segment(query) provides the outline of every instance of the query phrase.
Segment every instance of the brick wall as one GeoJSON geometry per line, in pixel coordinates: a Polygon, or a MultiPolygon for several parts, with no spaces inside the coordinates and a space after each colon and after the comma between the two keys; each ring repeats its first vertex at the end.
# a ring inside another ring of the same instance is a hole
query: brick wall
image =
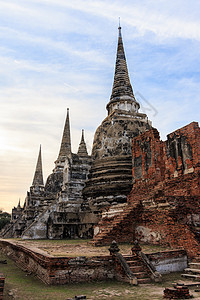
{"type": "Polygon", "coordinates": [[[3,294],[5,281],[5,277],[4,277],[3,273],[0,273],[0,300],[4,299],[3,298],[3,294]]]}
{"type": "Polygon", "coordinates": [[[165,153],[164,157],[166,169],[166,177],[178,176],[182,174],[188,174],[186,173],[196,172],[200,170],[200,129],[197,122],[193,122],[171,133],[167,137],[167,141],[163,143],[164,153],[165,153]]]}
{"type": "Polygon", "coordinates": [[[192,258],[200,251],[200,248],[196,238],[194,229],[200,225],[200,130],[197,122],[192,123],[169,134],[165,142],[161,141],[157,130],[153,128],[147,131],[133,139],[133,174],[134,182],[132,190],[127,199],[128,206],[121,215],[125,217],[116,217],[107,224],[106,220],[102,220],[97,226],[100,226],[101,234],[93,239],[100,245],[106,244],[114,239],[119,242],[130,242],[136,237],[139,241],[147,243],[168,245],[172,248],[185,248],[192,258]]]}
{"type": "MultiPolygon", "coordinates": [[[[0,245],[1,251],[14,261],[22,270],[30,272],[35,275],[46,284],[53,284],[60,285],[69,283],[73,283],[97,281],[105,281],[109,279],[115,279],[124,281],[124,272],[120,266],[116,264],[111,255],[106,256],[82,257],[54,257],[47,254],[41,253],[39,249],[30,249],[10,241],[0,240],[0,245]]],[[[187,259],[185,251],[176,250],[174,251],[166,251],[164,252],[147,254],[148,258],[161,273],[166,273],[166,267],[173,272],[180,271],[183,266],[187,265],[187,259]]],[[[2,285],[4,282],[4,277],[1,277],[2,285]]]]}
{"type": "Polygon", "coordinates": [[[148,258],[153,265],[160,274],[166,274],[166,273],[182,271],[186,268],[188,267],[188,261],[187,254],[185,250],[173,250],[169,251],[170,250],[166,251],[158,252],[147,254],[148,258]]]}
{"type": "Polygon", "coordinates": [[[171,133],[167,137],[167,141],[163,142],[160,139],[158,131],[154,128],[144,133],[133,139],[133,176],[135,180],[148,179],[154,179],[157,181],[163,181],[164,178],[170,178],[189,173],[200,171],[200,129],[197,122],[193,122],[188,125],[171,133]]]}
{"type": "Polygon", "coordinates": [[[186,249],[190,256],[194,256],[200,251],[199,244],[196,239],[194,234],[191,230],[192,226],[200,225],[200,185],[200,129],[197,122],[193,122],[188,125],[175,131],[167,136],[167,141],[164,142],[160,141],[159,133],[156,129],[152,129],[140,135],[133,140],[133,175],[135,183],[128,199],[130,205],[136,201],[141,201],[143,205],[143,211],[139,218],[131,221],[136,223],[136,237],[143,242],[164,244],[169,245],[173,248],[182,247],[186,249]]]}
{"type": "Polygon", "coordinates": [[[9,257],[22,269],[37,275],[38,278],[47,284],[54,284],[59,285],[69,283],[87,282],[94,281],[100,281],[104,280],[113,279],[115,275],[114,271],[112,257],[111,259],[110,255],[106,256],[84,257],[85,256],[77,257],[55,257],[45,254],[39,252],[41,251],[33,250],[29,249],[20,245],[17,245],[13,242],[9,242],[4,240],[0,240],[0,246],[2,251],[9,257]]]}
{"type": "Polygon", "coordinates": [[[158,131],[154,128],[147,131],[137,137],[133,139],[133,145],[132,143],[133,151],[133,177],[136,181],[149,178],[158,180],[162,180],[164,175],[165,169],[163,158],[163,144],[160,140],[158,131]]]}

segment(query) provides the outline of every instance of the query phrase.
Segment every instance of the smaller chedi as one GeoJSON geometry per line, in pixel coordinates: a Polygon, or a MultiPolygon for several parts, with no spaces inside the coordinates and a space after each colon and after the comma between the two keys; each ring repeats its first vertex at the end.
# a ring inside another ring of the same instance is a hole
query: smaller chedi
{"type": "Polygon", "coordinates": [[[18,207],[14,207],[12,210],[12,213],[11,218],[12,216],[11,220],[13,221],[17,219],[21,214],[23,210],[23,207],[22,209],[20,202],[20,198],[17,206],[18,207]]]}
{"type": "Polygon", "coordinates": [[[34,238],[38,239],[43,238],[54,238],[77,237],[76,233],[77,229],[73,229],[73,226],[68,224],[70,218],[77,221],[77,214],[80,208],[82,201],[82,190],[85,184],[91,164],[91,158],[88,154],[86,144],[84,138],[84,130],[82,130],[81,140],[79,146],[77,154],[71,152],[70,122],[69,117],[69,109],[67,109],[67,114],[59,154],[57,159],[55,162],[55,167],[52,173],[48,177],[44,186],[42,166],[41,146],[40,146],[38,158],[32,184],[29,191],[26,196],[23,209],[21,208],[19,203],[17,207],[12,210],[12,222],[1,232],[1,236],[6,237],[13,237],[34,238]]]}

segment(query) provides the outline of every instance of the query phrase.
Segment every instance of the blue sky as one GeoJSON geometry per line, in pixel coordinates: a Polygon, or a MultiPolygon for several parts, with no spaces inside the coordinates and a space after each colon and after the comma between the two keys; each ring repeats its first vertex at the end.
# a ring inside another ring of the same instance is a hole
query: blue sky
{"type": "Polygon", "coordinates": [[[81,135],[81,128],[85,129],[86,141],[90,151],[95,130],[107,114],[105,107],[109,99],[112,87],[118,34],[118,17],[121,17],[122,32],[129,72],[134,91],[144,110],[161,134],[162,139],[166,140],[166,134],[193,121],[199,121],[200,107],[200,1],[175,0],[171,1],[166,0],[120,1],[57,0],[11,1],[0,1],[0,169],[0,208],[10,211],[20,197],[23,202],[32,180],[40,144],[42,144],[44,179],[51,172],[58,154],[67,107],[70,109],[71,128],[73,149],[76,153],[81,135]]]}

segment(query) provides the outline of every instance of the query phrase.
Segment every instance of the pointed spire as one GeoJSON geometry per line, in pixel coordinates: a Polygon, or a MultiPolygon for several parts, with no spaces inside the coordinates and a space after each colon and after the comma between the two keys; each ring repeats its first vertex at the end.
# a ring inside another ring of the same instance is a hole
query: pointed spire
{"type": "Polygon", "coordinates": [[[117,98],[123,96],[128,96],[134,99],[135,99],[133,93],[132,87],[130,81],[128,71],[125,54],[123,44],[120,23],[118,29],[119,30],[118,43],[117,53],[114,80],[112,92],[110,99],[111,101],[115,99],[117,96],[117,98]]]}
{"type": "Polygon", "coordinates": [[[40,146],[39,153],[37,163],[35,172],[33,181],[32,186],[42,186],[44,185],[43,180],[42,164],[41,149],[41,144],[40,146]]]}
{"type": "Polygon", "coordinates": [[[21,208],[20,201],[20,197],[19,199],[18,206],[16,207],[21,208]]]}
{"type": "Polygon", "coordinates": [[[116,59],[115,72],[113,86],[110,101],[107,105],[107,110],[109,108],[110,104],[115,102],[119,102],[119,100],[125,100],[130,102],[134,102],[133,101],[137,103],[135,98],[133,92],[132,86],[130,82],[128,71],[125,54],[123,44],[121,31],[120,20],[119,18],[119,24],[118,31],[119,29],[118,40],[117,54],[116,59]]]}
{"type": "Polygon", "coordinates": [[[119,18],[119,24],[118,28],[119,32],[119,37],[123,38],[122,37],[121,32],[120,20],[120,16],[119,18]]]}
{"type": "Polygon", "coordinates": [[[82,129],[82,131],[81,142],[85,142],[84,139],[84,129],[82,129]]]}
{"type": "Polygon", "coordinates": [[[60,150],[58,158],[59,160],[62,157],[67,157],[70,153],[71,155],[71,144],[70,129],[69,112],[69,108],[67,108],[67,115],[64,128],[62,139],[60,150]]]}
{"type": "Polygon", "coordinates": [[[82,134],[81,141],[79,145],[78,153],[77,153],[80,157],[87,156],[88,156],[86,144],[84,138],[84,131],[82,128],[82,134]]]}

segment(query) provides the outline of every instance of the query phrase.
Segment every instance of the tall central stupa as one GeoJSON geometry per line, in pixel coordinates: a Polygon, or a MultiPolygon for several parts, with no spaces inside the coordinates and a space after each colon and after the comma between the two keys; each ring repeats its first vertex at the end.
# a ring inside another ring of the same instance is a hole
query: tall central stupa
{"type": "Polygon", "coordinates": [[[106,107],[108,112],[108,115],[97,129],[94,138],[92,152],[92,166],[88,178],[86,182],[86,186],[83,191],[83,196],[85,200],[85,205],[94,211],[98,211],[105,206],[126,202],[126,198],[132,187],[132,139],[139,134],[150,129],[151,125],[146,115],[139,112],[140,105],[135,98],[129,77],[125,54],[122,40],[121,27],[119,26],[119,31],[117,52],[113,87],[110,99],[106,107]]]}

